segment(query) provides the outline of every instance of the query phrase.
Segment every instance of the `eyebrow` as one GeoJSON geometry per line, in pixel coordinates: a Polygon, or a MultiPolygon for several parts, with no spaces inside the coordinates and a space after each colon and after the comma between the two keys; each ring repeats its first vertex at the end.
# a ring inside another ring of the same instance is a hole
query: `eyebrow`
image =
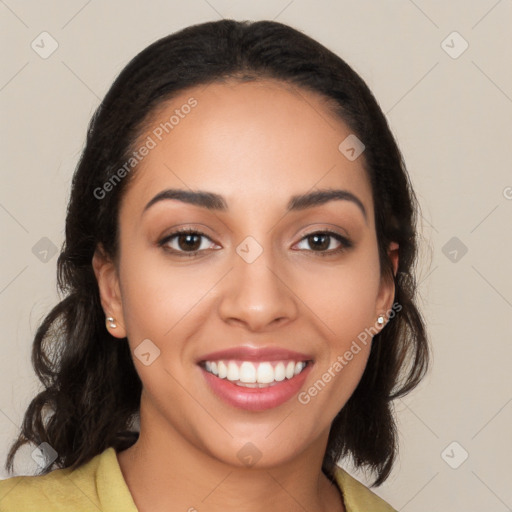
{"type": "MultiPolygon", "coordinates": [[[[215,193],[204,191],[189,191],[181,189],[166,189],[154,196],[144,207],[143,214],[152,206],[160,201],[169,200],[177,200],[189,204],[205,208],[209,210],[225,212],[229,209],[226,201],[224,197],[215,193]]],[[[288,212],[299,211],[313,207],[322,205],[333,200],[344,200],[349,201],[357,205],[367,221],[367,213],[365,207],[359,198],[349,191],[340,189],[322,189],[313,192],[292,196],[289,201],[286,208],[288,212]]]]}

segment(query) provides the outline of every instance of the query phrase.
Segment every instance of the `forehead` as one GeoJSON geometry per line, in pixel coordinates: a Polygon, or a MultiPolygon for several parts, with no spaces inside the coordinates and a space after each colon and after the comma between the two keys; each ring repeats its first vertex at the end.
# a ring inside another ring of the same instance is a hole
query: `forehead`
{"type": "Polygon", "coordinates": [[[358,195],[365,204],[371,219],[373,208],[370,185],[364,165],[364,155],[351,162],[338,147],[351,133],[350,128],[328,108],[326,99],[319,94],[282,82],[271,80],[244,82],[230,80],[189,88],[167,102],[161,104],[152,114],[135,147],[150,146],[136,166],[135,173],[123,201],[141,210],[154,195],[166,188],[200,189],[222,194],[229,204],[245,205],[249,202],[269,206],[275,202],[285,205],[291,195],[300,194],[318,188],[345,188],[358,195]]]}

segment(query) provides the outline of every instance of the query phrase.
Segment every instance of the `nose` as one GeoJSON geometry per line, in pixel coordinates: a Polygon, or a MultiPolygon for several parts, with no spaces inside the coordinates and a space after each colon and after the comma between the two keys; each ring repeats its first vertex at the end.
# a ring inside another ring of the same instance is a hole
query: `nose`
{"type": "Polygon", "coordinates": [[[293,290],[293,285],[290,281],[289,273],[284,272],[283,265],[279,265],[271,256],[270,251],[264,250],[256,260],[250,263],[235,253],[233,259],[233,269],[223,281],[222,293],[219,308],[219,313],[224,322],[235,324],[239,324],[251,331],[259,331],[272,328],[292,321],[296,318],[298,311],[298,299],[293,290]]]}

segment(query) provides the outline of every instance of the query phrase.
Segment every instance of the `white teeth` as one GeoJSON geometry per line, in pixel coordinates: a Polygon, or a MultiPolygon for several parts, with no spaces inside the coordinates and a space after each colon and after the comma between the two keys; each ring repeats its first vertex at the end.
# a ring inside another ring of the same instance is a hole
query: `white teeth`
{"type": "Polygon", "coordinates": [[[257,372],[257,383],[270,383],[274,381],[274,370],[272,366],[269,362],[264,362],[259,364],[257,372]]]}
{"type": "MultiPolygon", "coordinates": [[[[256,383],[256,370],[254,366],[251,362],[243,362],[240,368],[240,376],[239,380],[243,383],[256,383]]],[[[231,380],[233,379],[228,379],[231,380]]]]}
{"type": "Polygon", "coordinates": [[[227,372],[227,379],[231,381],[238,381],[240,378],[240,374],[238,366],[235,362],[231,361],[228,363],[227,372]]]}
{"type": "Polygon", "coordinates": [[[303,362],[297,362],[295,366],[294,374],[297,375],[302,372],[302,371],[305,367],[305,363],[303,362]]]}
{"type": "Polygon", "coordinates": [[[255,363],[248,361],[243,361],[240,365],[233,361],[206,361],[204,367],[206,371],[215,375],[222,379],[226,378],[228,380],[244,387],[268,387],[268,385],[273,385],[286,379],[290,379],[302,372],[307,365],[304,361],[297,362],[291,361],[280,361],[276,363],[266,362],[255,363]]]}
{"type": "Polygon", "coordinates": [[[285,367],[283,363],[279,362],[276,366],[274,370],[274,376],[275,380],[279,382],[284,380],[285,378],[285,367]]]}
{"type": "Polygon", "coordinates": [[[294,375],[295,367],[295,363],[291,361],[287,364],[286,368],[286,372],[285,375],[287,379],[291,379],[294,375]]]}
{"type": "Polygon", "coordinates": [[[217,364],[218,370],[218,377],[222,379],[227,377],[227,367],[223,361],[219,361],[217,364]]]}
{"type": "Polygon", "coordinates": [[[243,383],[240,381],[233,383],[235,384],[242,387],[255,388],[263,388],[270,387],[276,384],[277,384],[277,382],[273,382],[268,384],[252,383],[243,383]]]}

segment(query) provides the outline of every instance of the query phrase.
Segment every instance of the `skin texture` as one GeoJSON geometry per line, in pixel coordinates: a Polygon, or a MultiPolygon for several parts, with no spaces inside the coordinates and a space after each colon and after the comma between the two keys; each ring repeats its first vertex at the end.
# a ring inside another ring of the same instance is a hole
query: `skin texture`
{"type": "MultiPolygon", "coordinates": [[[[207,385],[196,362],[204,354],[237,346],[278,347],[311,354],[314,364],[302,390],[308,390],[366,328],[375,327],[377,317],[392,308],[394,293],[393,281],[381,279],[371,189],[363,164],[364,155],[350,162],[337,148],[351,132],[347,126],[329,112],[321,96],[270,80],[242,83],[229,82],[189,88],[160,110],[152,125],[156,127],[192,96],[198,103],[140,163],[120,206],[120,254],[115,264],[97,250],[93,262],[105,315],[115,317],[118,326],[108,330],[119,339],[127,336],[132,352],[146,338],[159,348],[161,354],[147,367],[135,356],[133,361],[143,383],[140,438],[132,447],[118,454],[121,469],[139,510],[258,511],[343,511],[340,495],[321,471],[330,425],[353,392],[363,374],[370,348],[370,342],[305,406],[295,397],[277,408],[255,412],[236,409],[216,397],[207,385]],[[224,195],[228,211],[212,211],[175,200],[158,201],[143,214],[144,206],[158,193],[168,188],[209,191],[224,195]],[[336,200],[298,212],[285,212],[290,196],[326,188],[346,189],[356,195],[366,207],[367,219],[352,201],[336,200]],[[187,241],[176,237],[163,248],[157,243],[179,226],[196,229],[207,236],[197,240],[198,255],[182,258],[171,250],[187,252],[187,241]],[[348,238],[354,246],[322,258],[323,253],[343,246],[334,238],[327,238],[320,250],[308,234],[332,230],[348,238]],[[235,250],[248,235],[254,238],[264,251],[253,263],[247,263],[235,250]],[[246,467],[236,454],[250,441],[262,456],[254,466],[246,467]]],[[[397,244],[388,252],[397,272],[397,244]]]]}

